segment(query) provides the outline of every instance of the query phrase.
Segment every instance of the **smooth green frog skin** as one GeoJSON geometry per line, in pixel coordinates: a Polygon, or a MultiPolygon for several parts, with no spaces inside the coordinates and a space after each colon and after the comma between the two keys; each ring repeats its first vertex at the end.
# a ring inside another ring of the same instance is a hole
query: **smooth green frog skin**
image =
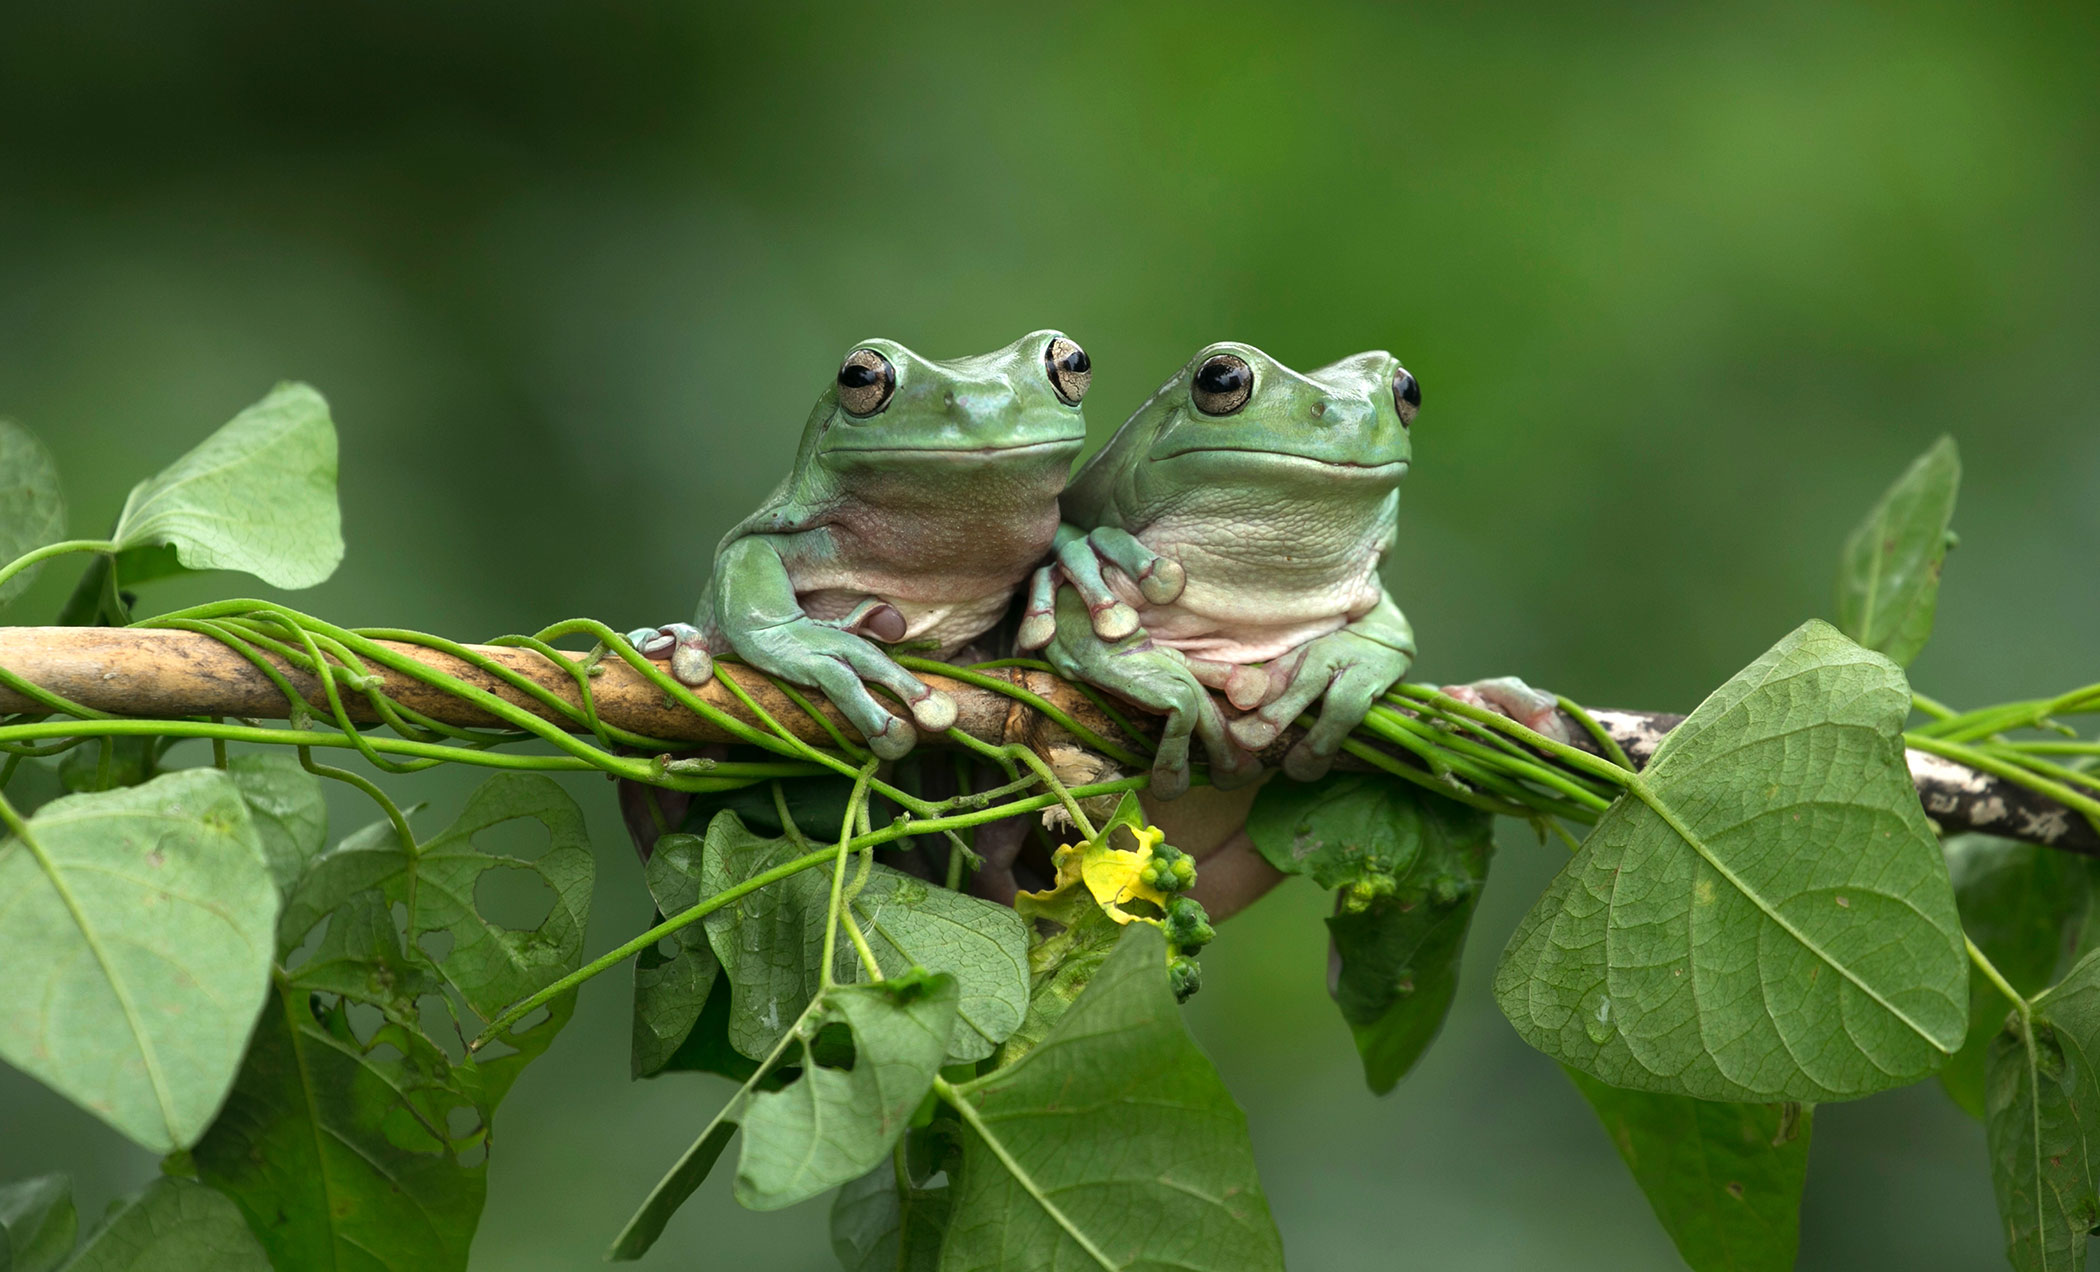
{"type": "Polygon", "coordinates": [[[808,418],[793,469],[768,500],[721,540],[694,622],[629,633],[630,642],[650,657],[670,657],[674,676],[695,685],[712,676],[712,656],[731,653],[765,672],[824,693],[885,759],[901,756],[917,742],[913,724],[886,711],[867,686],[882,686],[907,704],[918,727],[940,731],[954,722],[956,705],[896,663],[883,646],[905,644],[939,658],[951,657],[1000,622],[1020,585],[1050,552],[1059,524],[1058,498],[1086,434],[1080,403],[1091,377],[1086,353],[1059,332],[1045,329],[990,354],[947,361],[927,360],[894,341],[872,340],[854,348],[808,418]]]}
{"type": "Polygon", "coordinates": [[[1023,647],[1040,647],[1060,673],[1098,686],[1167,717],[1151,790],[1167,798],[1186,788],[1190,736],[1204,744],[1216,786],[1240,785],[1260,772],[1253,755],[1317,702],[1317,722],[1285,758],[1285,771],[1301,780],[1322,774],[1378,696],[1406,673],[1415,651],[1410,626],[1379,580],[1379,563],[1395,541],[1399,483],[1412,459],[1408,432],[1421,396],[1413,377],[1387,352],[1367,352],[1305,374],[1294,371],[1247,344],[1221,343],[1203,349],[1155,394],[1080,471],[1064,497],[1057,566],[1036,575],[1020,638],[1023,647]],[[1221,690],[1237,715],[1231,719],[1207,690],[1221,690]]]}

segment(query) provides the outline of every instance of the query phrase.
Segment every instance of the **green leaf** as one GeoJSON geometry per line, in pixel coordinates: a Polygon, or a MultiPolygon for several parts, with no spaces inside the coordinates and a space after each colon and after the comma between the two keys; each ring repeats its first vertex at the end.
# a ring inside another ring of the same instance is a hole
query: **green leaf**
{"type": "Polygon", "coordinates": [[[1263,785],[1246,820],[1247,833],[1263,856],[1284,873],[1309,874],[1324,887],[1341,889],[1336,914],[1328,919],[1333,962],[1329,987],[1357,1042],[1369,1087],[1384,1095],[1411,1069],[1438,1033],[1455,996],[1460,956],[1493,848],[1493,817],[1392,778],[1369,774],[1336,774],[1312,783],[1273,781],[1263,785]]]}
{"type": "Polygon", "coordinates": [[[792,1205],[855,1180],[886,1159],[931,1088],[953,1030],[959,994],[953,976],[934,974],[901,977],[876,984],[837,987],[826,993],[801,1042],[803,1076],[779,1091],[754,1093],[743,1114],[744,1141],[736,1183],[736,1199],[749,1209],[770,1210],[792,1205]],[[850,1030],[852,1049],[844,1067],[813,1043],[835,1025],[850,1030]]]}
{"type": "Polygon", "coordinates": [[[67,1272],[270,1272],[271,1265],[236,1206],[213,1189],[182,1179],[163,1177],[150,1184],[139,1197],[122,1205],[67,1267],[67,1272]]]}
{"type": "Polygon", "coordinates": [[[1900,665],[1907,665],[1926,644],[1932,629],[1942,566],[1951,541],[1950,526],[1962,473],[1957,448],[1952,436],[1943,436],[1900,476],[1848,538],[1841,557],[1837,602],[1840,627],[1858,643],[1884,653],[1900,665]]]}
{"type": "Polygon", "coordinates": [[[1573,1069],[1564,1069],[1599,1118],[1666,1231],[1693,1272],[1786,1272],[1796,1265],[1800,1201],[1808,1164],[1812,1110],[1800,1105],[1728,1103],[1613,1088],[1573,1069]]]}
{"type": "MultiPolygon", "coordinates": [[[[956,976],[962,992],[949,1058],[969,1062],[988,1056],[1019,1025],[1028,1005],[1027,934],[1019,918],[1011,909],[933,885],[878,863],[850,907],[885,974],[897,977],[919,967],[956,976]]],[[[728,1037],[737,1050],[754,1058],[766,1056],[818,989],[830,880],[828,870],[807,870],[749,895],[702,920],[734,991],[728,1037]]],[[[810,851],[787,840],[761,838],[747,830],[733,812],[723,812],[709,826],[699,895],[710,895],[810,851]]],[[[834,953],[834,978],[844,984],[862,979],[855,952],[843,938],[834,953]]]]}
{"type": "Polygon", "coordinates": [[[574,996],[566,994],[471,1057],[461,1053],[457,1040],[503,1008],[578,966],[593,872],[580,812],[558,785],[540,776],[502,773],[477,788],[457,822],[409,852],[386,821],[359,831],[313,861],[287,905],[275,990],[226,1111],[193,1153],[200,1177],[234,1197],[280,1267],[463,1268],[486,1194],[487,1157],[494,1111],[524,1065],[543,1051],[573,1012],[574,996]],[[487,914],[480,889],[522,879],[543,883],[550,908],[536,926],[520,928],[487,914]],[[474,838],[544,827],[548,846],[535,857],[495,851],[474,838]],[[306,951],[313,928],[327,925],[306,951]]]}
{"type": "Polygon", "coordinates": [[[830,1222],[832,1247],[845,1272],[937,1272],[948,1219],[949,1189],[900,1188],[894,1164],[886,1162],[859,1179],[840,1187],[834,1199],[830,1222]]]}
{"type": "Polygon", "coordinates": [[[1375,1093],[1386,1094],[1408,1073],[1439,1032],[1457,992],[1460,959],[1494,846],[1492,816],[1425,792],[1407,822],[1421,846],[1406,874],[1364,896],[1355,889],[1342,890],[1336,913],[1327,919],[1335,963],[1331,991],[1355,1038],[1368,1084],[1375,1093]]]}
{"type": "Polygon", "coordinates": [[[1901,670],[1818,621],[1795,630],[1718,690],[1671,734],[1521,923],[1505,952],[1494,986],[1499,1004],[1524,1038],[1545,1053],[1615,1086],[1719,1100],[1816,1102],[1857,1097],[1925,1078],[1959,1047],[1966,1029],[1967,965],[1948,874],[1904,763],[1901,730],[1910,699],[1901,670]]]}
{"type": "Polygon", "coordinates": [[[2008,1255],[2015,1268],[2037,1272],[2073,1272],[2083,1266],[2089,1235],[2100,1221],[2100,1069],[2100,957],[2082,960],[2060,985],[2036,1002],[2031,1028],[2015,1016],[1989,1049],[1985,1124],[2000,1215],[2007,1235],[2008,1255]]]}
{"type": "Polygon", "coordinates": [[[1394,879],[1409,872],[1422,848],[1422,814],[1412,784],[1375,774],[1333,774],[1314,783],[1272,780],[1260,787],[1246,821],[1247,833],[1269,864],[1287,874],[1309,874],[1322,888],[1335,889],[1377,878],[1394,879]]]}
{"type": "Polygon", "coordinates": [[[940,1264],[942,1272],[1043,1272],[1079,1268],[1200,1268],[1208,1272],[1269,1272],[1283,1268],[1281,1247],[1257,1176],[1243,1115],[1181,1021],[1166,979],[1164,938],[1150,925],[1133,923],[1078,1000],[1041,1042],[1016,1063],[958,1088],[966,1131],[959,1177],[950,1190],[951,1215],[940,1264]]]}
{"type": "Polygon", "coordinates": [[[655,1188],[615,1240],[607,1256],[611,1261],[629,1261],[641,1258],[661,1235],[670,1217],[705,1180],[737,1131],[737,1123],[731,1115],[739,1102],[732,1100],[717,1113],[694,1143],[655,1188]]]}
{"type": "MultiPolygon", "coordinates": [[[[690,924],[639,955],[635,967],[634,1018],[631,1051],[631,1074],[636,1078],[651,1076],[668,1066],[693,1032],[718,977],[720,965],[708,943],[704,924],[690,924]]],[[[660,915],[677,914],[699,903],[705,841],[696,836],[676,832],[660,837],[645,869],[646,882],[660,915]]]]}
{"type": "Polygon", "coordinates": [[[71,1253],[76,1240],[78,1223],[68,1176],[53,1173],[0,1187],[0,1272],[53,1272],[71,1253]]]}
{"type": "Polygon", "coordinates": [[[229,773],[247,806],[272,876],[281,894],[286,895],[326,844],[326,806],[318,777],[304,769],[295,756],[274,752],[236,755],[227,763],[229,773]]]}
{"type": "MultiPolygon", "coordinates": [[[[2057,970],[2071,961],[2071,951],[2091,908],[2096,863],[2072,854],[1973,833],[1948,839],[1943,847],[1965,931],[2009,983],[2022,994],[2032,996],[2055,981],[2057,970]]],[[[1979,1118],[1984,1115],[1987,1056],[1991,1042],[2004,1029],[2010,1004],[1978,969],[1970,969],[1969,1027],[1965,1043],[1938,1076],[1955,1102],[1979,1118]]]]}
{"type": "MultiPolygon", "coordinates": [[[[197,447],[131,491],[112,537],[122,552],[158,544],[172,545],[182,565],[193,570],[227,569],[247,572],[281,588],[311,588],[332,575],[344,553],[336,491],[337,439],[325,400],[309,386],[286,382],[223,426],[197,447]]],[[[131,556],[120,560],[119,576],[124,578],[125,560],[143,575],[151,561],[131,556]]]]}
{"type": "Polygon", "coordinates": [[[0,1055],[154,1152],[168,1152],[195,1142],[226,1095],[266,990],[278,901],[252,821],[233,781],[213,768],[169,773],[139,787],[53,800],[27,822],[29,835],[0,842],[0,967],[0,1055]]]}
{"type": "MultiPolygon", "coordinates": [[[[55,462],[36,435],[15,421],[0,419],[0,566],[9,563],[35,549],[65,539],[66,514],[55,462]]],[[[41,564],[21,572],[0,586],[0,607],[9,603],[31,584],[41,564]]]]}
{"type": "Polygon", "coordinates": [[[60,782],[68,793],[91,793],[140,785],[156,775],[160,740],[148,737],[103,737],[73,748],[61,757],[58,768],[60,782]]]}

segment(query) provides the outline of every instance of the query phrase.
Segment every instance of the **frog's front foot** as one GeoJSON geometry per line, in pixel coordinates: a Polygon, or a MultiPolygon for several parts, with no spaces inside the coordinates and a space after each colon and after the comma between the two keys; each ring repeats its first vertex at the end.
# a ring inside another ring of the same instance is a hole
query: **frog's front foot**
{"type": "MultiPolygon", "coordinates": [[[[754,666],[779,678],[818,689],[864,737],[875,755],[888,760],[902,758],[917,742],[916,727],[938,732],[954,725],[958,707],[950,696],[930,688],[865,638],[837,623],[806,619],[730,634],[737,653],[754,666]],[[892,714],[869,691],[870,684],[885,689],[902,701],[910,712],[910,720],[892,714]]],[[[887,622],[871,609],[840,621],[858,627],[887,622]]]]}
{"type": "Polygon", "coordinates": [[[1069,581],[1087,606],[1095,634],[1105,641],[1119,641],[1138,632],[1139,614],[1116,593],[1104,571],[1104,566],[1120,571],[1148,603],[1165,605],[1180,596],[1186,584],[1186,571],[1179,562],[1155,553],[1128,532],[1114,527],[1101,527],[1062,542],[1056,550],[1056,565],[1039,571],[1032,585],[1021,637],[1023,648],[1039,648],[1048,642],[1054,630],[1054,591],[1057,575],[1069,581]]]}
{"type": "Polygon", "coordinates": [[[1468,684],[1442,686],[1442,692],[1467,704],[1495,711],[1552,740],[1566,743],[1572,740],[1556,695],[1533,688],[1517,677],[1509,676],[1474,681],[1468,684]]]}
{"type": "Polygon", "coordinates": [[[1346,629],[1321,636],[1268,665],[1260,696],[1268,700],[1257,709],[1233,721],[1229,729],[1236,743],[1256,752],[1266,747],[1317,701],[1321,708],[1315,722],[1285,756],[1283,768],[1291,778],[1305,782],[1325,775],[1347,736],[1359,726],[1380,695],[1403,676],[1412,660],[1409,653],[1346,629]]]}
{"type": "Polygon", "coordinates": [[[696,687],[706,683],[713,678],[713,657],[700,630],[690,624],[674,623],[655,628],[641,628],[627,633],[626,639],[643,656],[652,659],[668,659],[672,676],[687,686],[696,687]]]}

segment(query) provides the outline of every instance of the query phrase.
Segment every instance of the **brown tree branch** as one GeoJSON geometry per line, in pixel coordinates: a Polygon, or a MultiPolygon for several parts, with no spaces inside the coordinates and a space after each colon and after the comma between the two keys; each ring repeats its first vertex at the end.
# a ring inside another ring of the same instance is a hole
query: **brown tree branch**
{"type": "MultiPolygon", "coordinates": [[[[280,720],[288,714],[284,696],[245,657],[206,635],[176,631],[67,627],[0,627],[0,665],[36,686],[92,709],[136,717],[214,716],[280,720]]],[[[1978,830],[2088,855],[2100,855],[2100,834],[2083,816],[2030,790],[1914,749],[1906,755],[1926,812],[1948,830],[1978,830]]],[[[618,659],[606,659],[591,689],[600,716],[607,723],[653,737],[697,744],[735,741],[726,731],[687,710],[618,659]]],[[[926,682],[952,695],[959,706],[958,728],[996,746],[1018,742],[1038,750],[1075,745],[1069,735],[1037,711],[1000,693],[934,675],[926,682]]],[[[442,722],[467,728],[501,724],[481,709],[409,676],[386,676],[386,690],[395,701],[442,722]]],[[[558,713],[487,672],[448,655],[396,641],[379,643],[568,728],[558,713]]],[[[1637,764],[1643,764],[1682,715],[1606,709],[1591,712],[1637,764]]],[[[1069,684],[1045,673],[1006,668],[992,672],[1045,698],[1087,728],[1113,738],[1119,729],[1069,684]]],[[[570,674],[530,650],[474,645],[476,654],[508,667],[574,705],[581,701],[570,674]]],[[[830,741],[826,731],[761,676],[730,667],[752,699],[798,736],[817,745],[830,741]]],[[[727,715],[755,726],[760,723],[724,686],[710,683],[698,695],[727,715]]],[[[314,708],[328,710],[317,679],[279,664],[287,679],[314,708]]],[[[0,687],[0,713],[30,712],[40,708],[25,696],[0,687]]],[[[368,703],[353,693],[345,699],[351,717],[366,723],[378,719],[368,703]]],[[[1264,753],[1273,762],[1296,740],[1289,732],[1264,753]]],[[[852,729],[820,698],[813,698],[835,726],[852,735],[852,729]]],[[[1584,747],[1589,741],[1570,720],[1570,731],[1584,747]]]]}

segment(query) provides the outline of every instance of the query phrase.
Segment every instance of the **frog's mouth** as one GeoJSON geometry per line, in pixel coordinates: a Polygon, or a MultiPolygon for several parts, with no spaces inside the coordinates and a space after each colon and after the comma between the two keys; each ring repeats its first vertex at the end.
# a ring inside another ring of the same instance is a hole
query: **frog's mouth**
{"type": "Polygon", "coordinates": [[[1083,437],[999,446],[969,447],[866,446],[838,445],[825,448],[824,455],[848,454],[856,456],[906,458],[917,457],[963,461],[988,457],[1013,458],[1038,453],[1048,456],[1060,451],[1075,451],[1085,444],[1083,437]]]}
{"type": "Polygon", "coordinates": [[[1153,455],[1155,461],[1191,456],[1222,454],[1234,454],[1258,457],[1266,465],[1301,468],[1310,471],[1323,471],[1342,478],[1397,479],[1408,471],[1411,461],[1404,459],[1375,463],[1336,459],[1325,459],[1250,446],[1203,445],[1184,447],[1153,455]]]}

